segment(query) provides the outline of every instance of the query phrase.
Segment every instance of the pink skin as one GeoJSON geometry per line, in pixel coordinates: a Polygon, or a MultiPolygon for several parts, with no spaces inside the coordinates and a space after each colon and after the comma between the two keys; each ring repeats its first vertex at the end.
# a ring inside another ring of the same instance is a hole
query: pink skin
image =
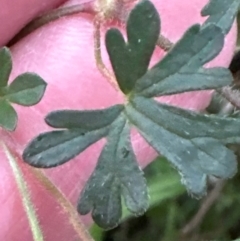
{"type": "MultiPolygon", "coordinates": [[[[15,106],[19,116],[18,126],[15,132],[8,134],[2,130],[2,139],[20,155],[27,143],[39,133],[50,129],[44,122],[43,117],[52,110],[63,109],[86,109],[103,108],[123,101],[122,94],[114,90],[98,71],[94,62],[93,47],[93,33],[92,16],[85,14],[81,14],[61,19],[39,29],[23,39],[11,48],[14,66],[11,80],[17,75],[26,71],[33,71],[42,76],[48,83],[47,91],[42,101],[36,106],[29,108],[15,106]]],[[[1,165],[0,200],[2,204],[0,210],[1,215],[0,224],[1,229],[0,240],[9,241],[16,241],[20,240],[31,241],[32,237],[27,220],[9,163],[3,151],[0,152],[1,165]]],[[[77,236],[68,221],[67,217],[56,202],[42,186],[26,170],[26,165],[22,164],[26,180],[30,188],[33,201],[36,207],[40,222],[46,241],[56,240],[61,241],[69,240],[70,241],[77,240],[77,236]]],[[[80,191],[93,169],[104,142],[104,140],[89,148],[75,159],[59,167],[45,171],[51,179],[68,197],[75,206],[80,191]]],[[[204,0],[180,1],[176,0],[152,0],[161,14],[162,28],[162,33],[175,43],[190,25],[204,21],[200,16],[200,10],[208,1],[204,0]]],[[[0,0],[1,4],[0,19],[3,23],[0,27],[0,43],[3,45],[27,22],[42,11],[51,9],[61,4],[64,0],[16,0],[16,5],[12,1],[0,0]]],[[[211,91],[205,91],[165,97],[160,100],[185,108],[196,110],[203,110],[209,103],[211,96],[211,91]]],[[[220,55],[208,65],[210,66],[228,66],[234,51],[236,39],[236,26],[234,26],[226,38],[224,48],[220,55]]],[[[145,143],[139,135],[134,132],[132,136],[133,144],[140,164],[143,168],[156,157],[156,153],[145,143]]],[[[156,49],[152,64],[162,57],[164,53],[158,49],[156,49]]],[[[103,46],[102,54],[105,62],[109,65],[107,54],[103,46]]],[[[75,4],[83,1],[73,0],[69,4],[75,4]]]]}

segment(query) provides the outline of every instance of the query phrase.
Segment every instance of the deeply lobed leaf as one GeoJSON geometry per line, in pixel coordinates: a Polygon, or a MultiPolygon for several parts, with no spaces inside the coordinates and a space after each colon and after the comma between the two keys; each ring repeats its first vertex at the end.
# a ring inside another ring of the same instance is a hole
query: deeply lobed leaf
{"type": "Polygon", "coordinates": [[[92,209],[92,216],[96,223],[101,227],[107,229],[115,227],[119,223],[121,216],[121,195],[123,195],[127,208],[136,215],[144,213],[148,206],[147,186],[142,172],[139,168],[130,143],[130,127],[126,120],[125,116],[121,115],[113,124],[112,128],[107,138],[107,143],[100,155],[95,171],[89,179],[81,194],[78,206],[78,210],[80,214],[88,214],[92,209]]]}
{"type": "MultiPolygon", "coordinates": [[[[128,102],[124,105],[118,105],[102,110],[89,111],[63,110],[50,113],[45,119],[48,125],[57,128],[67,128],[63,130],[55,131],[41,134],[31,142],[25,150],[23,156],[25,162],[37,167],[53,167],[64,163],[79,154],[89,146],[103,137],[107,137],[107,142],[102,151],[95,170],[91,176],[81,194],[78,205],[79,214],[85,214],[92,212],[93,219],[102,227],[108,229],[116,226],[119,222],[121,215],[121,197],[122,195],[129,210],[136,214],[142,214],[148,206],[148,200],[145,180],[137,164],[130,141],[130,124],[136,126],[140,133],[157,152],[163,154],[179,171],[182,176],[182,180],[190,192],[196,196],[202,196],[206,191],[206,180],[208,175],[214,175],[223,178],[228,178],[234,175],[237,167],[236,158],[232,151],[225,147],[225,144],[240,142],[240,121],[236,118],[225,118],[217,116],[207,116],[161,104],[149,98],[153,97],[196,90],[219,88],[231,84],[232,77],[229,71],[223,68],[216,68],[204,69],[204,65],[218,55],[223,46],[224,40],[223,29],[218,24],[217,13],[211,12],[212,6],[203,10],[203,14],[209,13],[210,17],[204,26],[196,25],[191,27],[165,57],[154,66],[151,70],[147,71],[150,59],[156,44],[160,29],[160,20],[156,10],[150,1],[144,0],[137,4],[131,13],[127,25],[127,34],[128,40],[127,44],[119,30],[112,29],[107,32],[106,39],[107,50],[120,88],[124,94],[128,95],[128,102]]],[[[225,30],[233,16],[227,17],[221,12],[225,18],[225,30]]],[[[230,5],[224,3],[225,8],[230,5]]]]}
{"type": "Polygon", "coordinates": [[[199,25],[195,25],[190,28],[166,56],[142,77],[136,82],[135,89],[137,94],[147,97],[151,97],[172,94],[195,90],[210,89],[222,87],[231,84],[232,78],[230,71],[225,68],[214,68],[206,69],[202,68],[203,65],[215,57],[222,49],[224,41],[224,36],[220,28],[215,25],[209,25],[202,29],[199,25]]]}
{"type": "Polygon", "coordinates": [[[156,44],[159,35],[160,29],[160,21],[158,13],[153,4],[149,1],[144,0],[137,4],[135,8],[131,12],[129,18],[127,22],[127,34],[128,40],[127,44],[119,30],[115,29],[111,29],[107,32],[106,37],[106,45],[107,49],[119,86],[123,93],[127,94],[132,90],[134,86],[136,81],[145,74],[148,68],[150,60],[156,44]]]}
{"type": "Polygon", "coordinates": [[[218,140],[224,144],[229,144],[235,142],[240,142],[240,119],[223,116],[211,115],[207,115],[194,112],[195,111],[186,110],[164,104],[162,104],[150,99],[141,97],[136,97],[130,102],[137,105],[137,107],[147,115],[153,117],[157,123],[165,129],[175,133],[180,136],[184,138],[201,138],[206,137],[213,138],[218,140]]]}
{"type": "MultiPolygon", "coordinates": [[[[206,175],[214,175],[223,178],[227,178],[231,177],[236,173],[237,167],[236,157],[233,152],[228,149],[218,140],[214,136],[222,139],[224,135],[224,131],[228,134],[228,130],[223,131],[220,135],[219,129],[221,126],[221,120],[225,125],[227,120],[216,117],[214,122],[207,122],[207,118],[199,114],[195,115],[189,112],[165,105],[163,106],[155,101],[142,97],[135,97],[126,108],[126,113],[129,119],[138,129],[142,135],[155,150],[160,154],[164,155],[179,171],[183,178],[186,185],[190,192],[197,196],[201,196],[205,194],[206,188],[206,175]],[[178,111],[180,111],[181,115],[177,115],[178,111]],[[215,130],[210,128],[215,126],[215,130]],[[185,111],[185,120],[183,117],[185,111]]],[[[235,128],[236,131],[239,127],[240,121],[235,128]]],[[[230,133],[235,136],[235,133],[230,133]]]]}
{"type": "Polygon", "coordinates": [[[111,128],[111,125],[120,114],[123,108],[120,104],[107,109],[94,111],[69,111],[67,110],[50,113],[46,118],[46,122],[55,127],[62,128],[67,128],[67,130],[55,131],[47,132],[39,135],[28,145],[24,151],[23,156],[24,161],[35,167],[48,168],[60,165],[68,161],[76,156],[88,147],[102,138],[106,136],[111,128]]]}

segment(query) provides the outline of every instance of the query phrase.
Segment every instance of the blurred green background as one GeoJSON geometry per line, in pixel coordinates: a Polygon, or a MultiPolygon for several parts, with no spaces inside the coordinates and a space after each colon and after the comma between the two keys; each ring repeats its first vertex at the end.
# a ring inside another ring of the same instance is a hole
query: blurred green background
{"type": "MultiPolygon", "coordinates": [[[[187,234],[183,234],[183,230],[205,203],[205,199],[199,200],[192,198],[186,191],[180,180],[181,179],[177,172],[172,168],[164,158],[159,158],[146,168],[145,171],[148,182],[150,197],[150,207],[145,215],[137,218],[131,216],[124,208],[123,220],[122,224],[118,227],[112,230],[105,232],[95,225],[92,225],[91,232],[96,241],[186,241],[221,241],[235,240],[240,236],[240,173],[232,179],[226,182],[221,192],[218,192],[216,200],[203,217],[197,226],[187,234]]],[[[209,194],[213,190],[210,186],[209,194]]]]}
{"type": "MultiPolygon", "coordinates": [[[[224,183],[214,179],[210,180],[208,196],[200,200],[195,199],[188,194],[181,183],[181,179],[176,170],[173,169],[164,158],[159,158],[146,168],[145,172],[148,183],[150,196],[150,207],[144,216],[138,217],[132,217],[123,206],[123,219],[121,225],[114,229],[106,232],[94,225],[91,228],[91,233],[96,241],[190,241],[229,241],[236,240],[240,241],[240,205],[240,172],[233,178],[224,183]],[[217,187],[213,184],[217,183],[217,187]]],[[[240,31],[239,32],[238,44],[240,47],[240,31]]],[[[240,30],[240,14],[239,13],[238,20],[240,30]]]]}

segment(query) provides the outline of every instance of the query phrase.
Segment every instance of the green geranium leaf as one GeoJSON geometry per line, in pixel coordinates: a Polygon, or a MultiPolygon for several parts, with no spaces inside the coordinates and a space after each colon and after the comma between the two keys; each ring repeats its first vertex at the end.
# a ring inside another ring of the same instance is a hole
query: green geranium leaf
{"type": "Polygon", "coordinates": [[[231,84],[232,80],[232,76],[229,70],[225,68],[214,68],[206,69],[201,66],[213,59],[222,49],[224,42],[224,36],[220,28],[214,25],[209,25],[202,29],[199,24],[192,26],[166,56],[142,77],[136,82],[135,90],[138,94],[147,97],[151,97],[172,94],[195,90],[219,88],[231,84]]]}
{"type": "Polygon", "coordinates": [[[139,168],[130,143],[130,128],[124,116],[120,116],[112,126],[112,128],[107,137],[107,143],[102,152],[99,158],[97,166],[94,172],[88,181],[83,191],[82,191],[78,206],[78,210],[80,214],[88,214],[92,209],[92,216],[96,223],[101,227],[107,229],[115,227],[119,222],[122,214],[121,201],[121,195],[123,196],[126,205],[129,210],[136,215],[140,215],[144,213],[148,206],[148,198],[146,182],[142,172],[139,168]]]}
{"type": "Polygon", "coordinates": [[[126,44],[123,37],[119,30],[115,29],[111,29],[107,32],[106,37],[106,45],[113,68],[120,88],[125,94],[129,93],[133,88],[137,79],[138,79],[144,75],[148,68],[148,66],[158,38],[160,29],[160,22],[158,14],[152,3],[149,1],[141,1],[133,10],[130,14],[129,19],[127,23],[127,33],[128,41],[126,44]]]}
{"type": "Polygon", "coordinates": [[[208,18],[203,25],[204,26],[208,24],[215,24],[221,28],[224,34],[227,34],[229,31],[237,14],[240,4],[239,0],[210,0],[208,4],[203,8],[201,12],[202,16],[209,16],[208,18]]]}
{"type": "MultiPolygon", "coordinates": [[[[138,129],[142,135],[155,150],[160,154],[164,155],[179,171],[183,178],[184,183],[192,194],[199,196],[204,195],[206,190],[206,175],[214,175],[223,178],[230,178],[236,173],[237,167],[236,157],[233,152],[225,147],[222,143],[224,136],[229,135],[229,130],[222,128],[226,123],[226,119],[220,117],[216,117],[212,120],[198,114],[192,113],[185,110],[180,110],[174,107],[160,104],[153,100],[142,97],[135,97],[126,108],[126,112],[129,119],[138,129]],[[221,133],[219,130],[221,127],[221,133]]],[[[240,120],[234,119],[237,123],[235,127],[235,131],[239,132],[240,120]]],[[[234,132],[232,135],[236,135],[234,132]]]]}
{"type": "Polygon", "coordinates": [[[37,104],[41,99],[45,91],[46,87],[46,83],[42,78],[35,74],[31,73],[25,73],[23,74],[18,76],[6,89],[5,96],[10,102],[25,106],[29,106],[37,104]]]}
{"type": "Polygon", "coordinates": [[[23,154],[24,160],[33,166],[37,167],[46,168],[57,166],[62,164],[73,158],[83,151],[89,146],[96,142],[108,134],[108,132],[112,123],[119,115],[123,107],[119,105],[117,105],[108,109],[96,111],[62,111],[50,113],[46,118],[47,123],[49,123],[53,126],[63,128],[69,128],[65,130],[47,132],[39,135],[28,145],[23,154]]]}
{"type": "Polygon", "coordinates": [[[9,131],[11,131],[15,130],[17,123],[17,114],[13,107],[11,106],[9,102],[3,99],[1,99],[0,102],[0,126],[9,131]]]}
{"type": "MultiPolygon", "coordinates": [[[[235,154],[225,145],[240,143],[240,120],[237,116],[231,117],[208,115],[197,113],[158,103],[152,97],[198,90],[219,88],[232,83],[232,76],[228,69],[222,68],[204,68],[205,64],[217,56],[223,47],[224,37],[221,27],[212,22],[203,26],[197,25],[192,26],[164,58],[148,71],[149,62],[159,35],[160,23],[159,17],[153,4],[147,0],[143,0],[138,3],[131,13],[127,23],[127,36],[129,42],[125,43],[123,36],[118,30],[112,29],[107,32],[106,39],[107,50],[120,88],[125,95],[125,104],[117,105],[101,110],[61,110],[50,113],[46,118],[46,123],[52,127],[61,129],[41,134],[29,143],[23,154],[23,160],[33,166],[47,168],[63,164],[82,152],[88,147],[104,137],[107,141],[101,153],[95,170],[89,179],[81,194],[78,204],[78,211],[82,214],[92,213],[93,218],[98,225],[107,229],[115,227],[119,222],[122,213],[121,202],[122,195],[127,207],[133,214],[140,215],[146,210],[148,203],[146,184],[141,171],[138,166],[130,141],[131,126],[135,126],[146,141],[160,154],[165,156],[171,164],[177,168],[182,177],[182,181],[186,186],[190,193],[198,197],[204,195],[207,189],[206,181],[209,174],[225,179],[232,177],[236,173],[237,165],[235,154]]],[[[223,26],[229,18],[220,21],[223,26]]],[[[226,10],[226,4],[222,10],[226,10]]]]}

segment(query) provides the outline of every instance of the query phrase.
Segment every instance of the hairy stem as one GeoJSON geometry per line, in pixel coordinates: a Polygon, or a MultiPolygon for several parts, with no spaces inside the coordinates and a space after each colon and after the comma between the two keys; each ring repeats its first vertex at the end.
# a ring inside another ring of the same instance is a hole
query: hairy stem
{"type": "MultiPolygon", "coordinates": [[[[67,7],[63,7],[58,9],[53,10],[49,13],[47,13],[37,18],[28,24],[22,31],[11,40],[9,44],[10,46],[12,45],[24,37],[40,27],[58,19],[63,17],[68,16],[82,12],[93,13],[95,13],[95,9],[93,5],[89,3],[88,4],[84,3],[83,4],[79,4],[67,7]]],[[[97,14],[94,20],[94,52],[97,66],[102,75],[107,78],[111,85],[117,90],[118,90],[118,86],[113,73],[110,72],[106,67],[103,62],[101,55],[101,44],[100,37],[101,39],[100,30],[102,19],[101,21],[97,14]]]]}
{"type": "Polygon", "coordinates": [[[157,42],[157,46],[158,46],[162,49],[167,52],[170,50],[171,50],[171,49],[174,45],[169,39],[164,36],[160,34],[160,35],[157,42]]]}
{"type": "Polygon", "coordinates": [[[101,50],[101,36],[100,31],[101,25],[101,21],[97,16],[94,20],[94,52],[97,68],[98,66],[98,69],[101,73],[109,82],[114,88],[114,89],[118,90],[119,89],[114,75],[115,74],[111,73],[105,65],[102,59],[101,50]]]}
{"type": "Polygon", "coordinates": [[[33,174],[39,181],[52,195],[61,206],[65,212],[67,215],[68,213],[69,220],[81,241],[94,241],[83,224],[81,222],[79,216],[77,212],[70,202],[65,196],[45,175],[42,171],[35,168],[30,168],[33,174]]]}
{"type": "MultiPolygon", "coordinates": [[[[9,42],[8,46],[12,45],[32,32],[40,27],[58,19],[63,17],[68,16],[82,12],[93,13],[97,14],[94,20],[94,53],[97,67],[101,74],[107,79],[114,89],[119,90],[118,85],[114,75],[105,65],[102,59],[101,52],[101,32],[100,34],[101,23],[105,21],[104,17],[106,14],[106,20],[112,16],[113,16],[121,22],[126,23],[129,15],[129,11],[124,7],[124,2],[116,1],[113,0],[110,4],[102,7],[109,7],[109,9],[105,9],[101,9],[101,6],[97,7],[90,3],[87,4],[85,3],[56,9],[37,18],[31,22],[23,29],[9,42]],[[104,10],[104,14],[102,11],[104,10]]],[[[157,45],[165,51],[169,51],[172,47],[173,43],[164,36],[160,35],[158,40],[157,45]]],[[[98,1],[100,5],[104,3],[105,2],[98,1]]]]}
{"type": "MultiPolygon", "coordinates": [[[[83,12],[92,14],[96,14],[98,9],[97,7],[97,9],[90,3],[81,3],[83,4],[78,4],[71,6],[64,7],[56,9],[53,10],[37,18],[32,21],[27,25],[9,42],[8,46],[11,46],[32,32],[41,27],[51,22],[59,19],[60,18],[76,14],[83,12]]],[[[115,6],[115,8],[113,7],[114,3],[109,4],[111,9],[104,10],[109,14],[106,14],[110,16],[112,15],[122,23],[126,23],[129,15],[129,11],[128,10],[124,8],[124,0],[123,3],[116,1],[115,6]],[[112,11],[109,13],[107,12],[112,11]]],[[[160,34],[158,41],[157,40],[157,45],[165,51],[169,51],[171,49],[174,44],[168,39],[164,36],[160,34]]],[[[100,14],[102,14],[102,9],[99,7],[100,14]]],[[[101,4],[101,1],[98,3],[101,4]]]]}
{"type": "Polygon", "coordinates": [[[11,167],[13,171],[14,177],[20,194],[24,209],[26,213],[30,227],[33,236],[33,240],[36,241],[44,241],[43,233],[42,233],[38,220],[33,204],[30,197],[29,190],[25,181],[21,170],[19,166],[18,167],[17,159],[11,152],[7,146],[2,142],[2,146],[11,167]]]}
{"type": "Polygon", "coordinates": [[[49,23],[59,19],[63,17],[69,16],[80,13],[84,12],[87,13],[93,13],[92,5],[89,3],[81,3],[83,4],[79,4],[55,9],[37,18],[32,21],[27,25],[10,41],[8,45],[10,46],[14,44],[18,41],[37,29],[49,23]]]}

